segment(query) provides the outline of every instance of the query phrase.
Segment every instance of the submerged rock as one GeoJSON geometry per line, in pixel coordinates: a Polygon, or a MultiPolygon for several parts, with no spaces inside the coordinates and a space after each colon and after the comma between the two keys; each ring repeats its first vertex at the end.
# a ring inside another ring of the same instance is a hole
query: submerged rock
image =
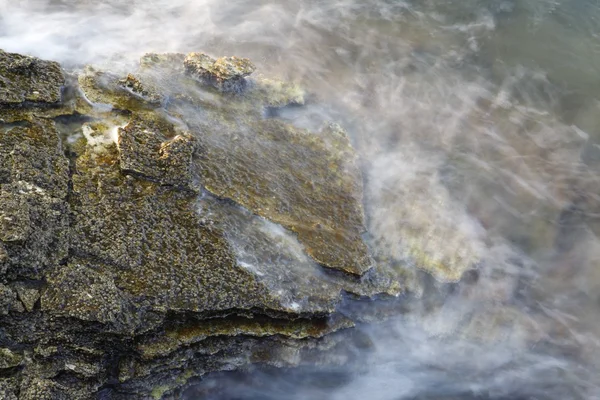
{"type": "Polygon", "coordinates": [[[465,272],[476,267],[482,260],[485,244],[480,234],[481,228],[475,220],[469,216],[465,210],[452,199],[447,189],[442,185],[438,174],[431,174],[432,166],[439,162],[433,155],[421,153],[415,149],[406,149],[406,151],[394,153],[378,159],[372,168],[368,186],[370,214],[370,230],[373,234],[376,246],[395,259],[407,262],[427,271],[440,281],[453,282],[459,281],[465,272]],[[395,171],[391,175],[388,171],[395,171]]]}

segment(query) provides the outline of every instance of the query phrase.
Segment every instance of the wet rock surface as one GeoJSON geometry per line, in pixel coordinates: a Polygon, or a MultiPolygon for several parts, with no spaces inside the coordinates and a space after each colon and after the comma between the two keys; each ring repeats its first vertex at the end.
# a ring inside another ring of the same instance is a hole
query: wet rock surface
{"type": "Polygon", "coordinates": [[[349,297],[396,296],[404,292],[411,275],[379,254],[372,254],[363,238],[365,228],[360,167],[345,130],[330,122],[317,132],[301,129],[281,120],[266,117],[268,109],[305,104],[304,92],[294,84],[249,76],[256,68],[247,60],[233,57],[215,59],[203,54],[148,54],[142,57],[138,70],[123,75],[87,66],[67,80],[57,63],[0,53],[0,79],[8,81],[0,99],[0,115],[8,116],[0,129],[0,395],[6,399],[113,398],[160,398],[174,395],[204,374],[259,363],[281,367],[321,361],[320,352],[337,347],[345,338],[337,332],[351,328],[359,318],[344,316],[339,307],[349,297]],[[17,81],[22,68],[32,69],[28,81],[17,81]],[[40,102],[55,103],[53,113],[42,110],[40,102]],[[61,99],[61,89],[71,94],[61,99]]]}
{"type": "Polygon", "coordinates": [[[65,82],[65,78],[59,64],[51,61],[46,61],[33,57],[10,53],[0,50],[0,104],[9,105],[17,105],[25,102],[48,103],[58,103],[61,99],[61,89],[65,82]]]}
{"type": "Polygon", "coordinates": [[[205,83],[213,86],[217,89],[225,92],[232,91],[234,92],[243,90],[246,84],[245,77],[253,73],[256,68],[248,59],[233,57],[222,57],[215,60],[207,54],[201,53],[189,53],[184,60],[184,65],[187,73],[198,78],[205,83]]]}

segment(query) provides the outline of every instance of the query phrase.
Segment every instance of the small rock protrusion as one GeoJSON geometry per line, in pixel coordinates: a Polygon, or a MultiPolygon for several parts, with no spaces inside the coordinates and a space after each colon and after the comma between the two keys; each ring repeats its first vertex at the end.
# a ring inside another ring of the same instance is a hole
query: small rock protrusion
{"type": "Polygon", "coordinates": [[[7,251],[3,243],[1,241],[0,243],[0,264],[1,264],[8,260],[9,256],[7,251]]]}
{"type": "Polygon", "coordinates": [[[6,285],[0,283],[0,315],[7,315],[8,313],[13,307],[16,297],[15,293],[6,285]]]}
{"type": "MultiPolygon", "coordinates": [[[[6,191],[0,189],[0,241],[7,242],[23,241],[28,238],[31,232],[30,215],[29,205],[24,196],[14,192],[6,191]]],[[[3,257],[0,253],[0,259],[3,257]]]]}
{"type": "Polygon", "coordinates": [[[23,304],[25,308],[28,312],[33,312],[35,305],[40,298],[40,294],[38,290],[33,288],[28,288],[22,284],[18,284],[14,289],[16,290],[18,298],[23,304]]]}
{"type": "Polygon", "coordinates": [[[191,165],[194,148],[194,142],[190,136],[183,134],[177,134],[173,126],[163,121],[148,121],[136,117],[126,126],[118,130],[118,142],[120,154],[120,165],[122,170],[136,175],[163,185],[191,189],[192,177],[191,165]],[[171,134],[173,138],[168,138],[164,133],[171,134]]]}
{"type": "Polygon", "coordinates": [[[200,79],[205,83],[212,86],[221,91],[226,92],[238,92],[244,89],[246,85],[245,78],[254,72],[256,68],[254,64],[248,59],[235,57],[222,57],[215,60],[209,56],[203,53],[191,53],[186,56],[184,63],[185,69],[188,74],[195,76],[200,79]]]}
{"type": "Polygon", "coordinates": [[[5,369],[15,367],[21,364],[23,360],[23,356],[15,352],[14,352],[7,348],[0,348],[0,369],[5,369]]]}
{"type": "Polygon", "coordinates": [[[62,88],[65,83],[65,77],[59,64],[55,62],[42,60],[34,57],[5,52],[0,49],[0,104],[17,104],[25,102],[44,103],[57,103],[61,101],[62,93],[62,88]]]}
{"type": "Polygon", "coordinates": [[[135,94],[151,104],[159,105],[163,102],[163,97],[158,90],[147,83],[141,81],[140,78],[132,74],[128,74],[127,77],[119,80],[119,85],[135,94]]]}

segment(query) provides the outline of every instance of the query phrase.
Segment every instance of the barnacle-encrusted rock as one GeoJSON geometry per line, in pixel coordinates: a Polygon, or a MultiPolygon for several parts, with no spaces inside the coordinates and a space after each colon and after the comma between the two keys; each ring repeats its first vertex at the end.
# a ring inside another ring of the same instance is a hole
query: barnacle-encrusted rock
{"type": "MultiPolygon", "coordinates": [[[[247,78],[255,69],[248,60],[232,57],[215,60],[200,54],[145,54],[138,70],[125,76],[87,66],[66,88],[71,97],[16,97],[0,90],[11,106],[0,101],[0,117],[16,124],[0,123],[0,371],[0,397],[10,399],[160,398],[188,385],[188,380],[210,372],[244,367],[253,362],[285,367],[321,361],[320,354],[342,343],[344,337],[335,333],[355,324],[337,310],[346,292],[361,296],[402,293],[402,280],[384,263],[374,264],[363,240],[362,183],[355,156],[345,131],[334,123],[319,132],[309,132],[275,119],[265,119],[265,109],[304,103],[304,92],[293,83],[247,78]],[[50,120],[77,110],[79,116],[50,120]],[[40,103],[56,99],[52,106],[40,103]]],[[[9,55],[23,63],[9,70],[54,68],[55,64],[9,55]]],[[[34,88],[58,81],[39,82],[35,71],[28,75],[34,88]]]]}
{"type": "Polygon", "coordinates": [[[7,286],[0,283],[0,315],[6,315],[11,309],[14,303],[16,297],[13,291],[7,286]]]}
{"type": "Polygon", "coordinates": [[[200,79],[205,83],[213,86],[222,91],[239,91],[244,88],[246,83],[245,78],[254,72],[256,68],[247,58],[227,57],[222,57],[215,60],[211,57],[203,53],[191,53],[186,56],[184,63],[186,72],[200,79]]]}
{"type": "Polygon", "coordinates": [[[35,305],[40,297],[39,289],[33,287],[29,287],[27,284],[21,283],[17,283],[14,287],[19,299],[24,306],[26,311],[30,312],[34,310],[35,305]]]}
{"type": "Polygon", "coordinates": [[[249,308],[269,303],[269,296],[246,271],[237,267],[227,245],[220,232],[201,224],[192,207],[193,199],[188,193],[175,191],[147,181],[127,177],[120,172],[117,149],[113,148],[112,154],[107,154],[101,159],[92,160],[91,155],[83,155],[77,159],[78,174],[73,177],[73,189],[76,203],[73,207],[75,222],[72,228],[73,236],[73,251],[83,257],[92,257],[114,267],[118,271],[117,286],[134,297],[143,298],[157,309],[205,311],[216,311],[237,308],[249,308]]]}
{"type": "Polygon", "coordinates": [[[8,53],[0,50],[0,106],[9,104],[13,105],[25,102],[55,103],[60,101],[61,97],[61,89],[65,82],[65,78],[59,64],[55,62],[41,60],[37,58],[12,53],[8,53]]]}
{"type": "Polygon", "coordinates": [[[123,171],[132,173],[164,185],[170,185],[185,188],[190,187],[192,179],[191,161],[194,150],[194,141],[188,133],[179,133],[174,129],[173,125],[158,118],[151,120],[136,117],[128,125],[118,130],[118,139],[120,167],[123,171]]]}
{"type": "Polygon", "coordinates": [[[62,146],[52,123],[39,121],[29,126],[13,128],[0,134],[0,237],[5,253],[4,262],[0,263],[0,272],[7,272],[10,277],[18,275],[38,279],[44,268],[54,265],[66,256],[68,248],[68,206],[66,202],[68,179],[68,162],[62,151],[62,146]]]}

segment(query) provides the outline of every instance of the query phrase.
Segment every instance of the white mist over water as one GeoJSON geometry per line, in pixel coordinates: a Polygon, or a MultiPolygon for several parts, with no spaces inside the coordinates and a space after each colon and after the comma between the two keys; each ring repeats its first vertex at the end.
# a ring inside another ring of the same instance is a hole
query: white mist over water
{"type": "Polygon", "coordinates": [[[409,311],[384,323],[365,324],[356,329],[373,343],[367,349],[348,346],[358,360],[342,359],[344,366],[317,370],[324,381],[332,374],[347,377],[324,388],[307,379],[308,373],[282,372],[271,375],[258,371],[237,382],[221,375],[228,388],[219,398],[256,399],[482,399],[600,399],[600,244],[597,236],[600,232],[600,5],[592,0],[438,0],[416,1],[376,0],[299,1],[277,0],[186,0],[134,1],[0,0],[0,49],[26,53],[72,65],[91,63],[122,67],[136,61],[143,52],[196,51],[250,57],[264,74],[295,79],[319,100],[302,110],[285,110],[280,116],[302,126],[313,127],[328,119],[339,120],[350,133],[364,166],[366,211],[374,245],[399,258],[405,256],[407,231],[428,242],[420,243],[442,258],[465,252],[483,257],[470,282],[446,286],[424,278],[421,299],[411,300],[409,311]]]}

